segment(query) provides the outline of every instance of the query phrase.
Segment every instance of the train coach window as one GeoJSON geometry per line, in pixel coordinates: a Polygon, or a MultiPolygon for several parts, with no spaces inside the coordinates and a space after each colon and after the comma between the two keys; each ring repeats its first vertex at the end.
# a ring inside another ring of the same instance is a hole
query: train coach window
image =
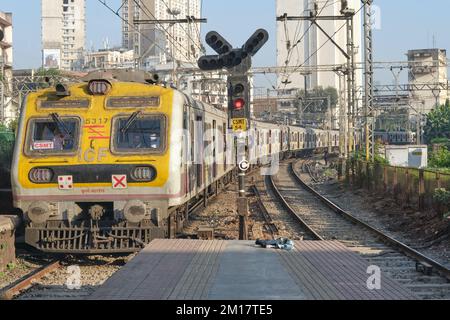
{"type": "Polygon", "coordinates": [[[32,119],[29,124],[25,153],[35,155],[44,154],[61,153],[65,154],[72,153],[77,149],[79,137],[80,120],[76,118],[58,118],[54,119],[32,119]]]}
{"type": "Polygon", "coordinates": [[[154,115],[150,116],[142,116],[137,118],[125,117],[115,118],[113,128],[114,133],[113,148],[113,152],[136,153],[157,153],[163,151],[165,148],[165,138],[166,118],[161,115],[154,115]]]}

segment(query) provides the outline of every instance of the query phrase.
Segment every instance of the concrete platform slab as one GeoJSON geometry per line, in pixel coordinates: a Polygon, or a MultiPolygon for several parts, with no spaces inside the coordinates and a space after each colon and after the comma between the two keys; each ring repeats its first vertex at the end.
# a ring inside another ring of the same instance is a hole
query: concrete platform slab
{"type": "Polygon", "coordinates": [[[381,274],[381,289],[370,290],[367,285],[367,281],[371,275],[367,273],[369,265],[366,261],[340,243],[333,241],[296,241],[294,250],[288,251],[258,247],[251,241],[234,241],[166,240],[154,240],[134,258],[93,293],[89,298],[95,300],[270,300],[382,300],[387,299],[399,300],[416,298],[410,291],[385,275],[381,274]]]}
{"type": "Polygon", "coordinates": [[[16,258],[15,255],[15,229],[20,225],[20,221],[19,217],[15,216],[4,215],[0,215],[0,272],[7,268],[8,265],[14,263],[16,258]]]}

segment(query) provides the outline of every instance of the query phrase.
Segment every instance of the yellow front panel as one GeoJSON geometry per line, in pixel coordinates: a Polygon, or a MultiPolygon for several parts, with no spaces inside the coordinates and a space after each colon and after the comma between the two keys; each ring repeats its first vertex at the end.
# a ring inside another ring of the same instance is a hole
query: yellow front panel
{"type": "MultiPolygon", "coordinates": [[[[28,177],[30,170],[35,167],[56,166],[95,165],[145,164],[154,166],[157,170],[157,179],[149,183],[129,183],[129,186],[161,187],[167,182],[169,175],[169,162],[170,156],[169,149],[173,94],[173,90],[156,86],[134,83],[113,83],[113,87],[107,96],[93,96],[88,93],[87,83],[74,85],[70,89],[72,96],[60,99],[61,101],[81,99],[90,99],[90,109],[74,108],[69,110],[61,108],[49,109],[38,108],[38,100],[46,100],[55,90],[50,89],[30,94],[27,100],[26,113],[22,116],[28,128],[29,118],[47,118],[50,113],[57,112],[60,117],[72,116],[79,117],[81,121],[79,148],[76,155],[72,156],[51,155],[43,156],[27,156],[22,152],[19,162],[19,181],[22,187],[30,189],[57,187],[57,184],[36,184],[31,182],[28,177]],[[160,96],[160,106],[143,109],[144,114],[164,114],[167,118],[165,131],[166,137],[166,149],[162,154],[124,155],[113,154],[110,147],[112,132],[112,122],[114,117],[120,115],[130,115],[137,109],[123,108],[104,108],[107,97],[121,97],[124,96],[160,96]]],[[[74,183],[74,187],[111,187],[111,183],[74,183]]],[[[27,139],[25,135],[23,141],[19,141],[23,147],[27,139]]]]}

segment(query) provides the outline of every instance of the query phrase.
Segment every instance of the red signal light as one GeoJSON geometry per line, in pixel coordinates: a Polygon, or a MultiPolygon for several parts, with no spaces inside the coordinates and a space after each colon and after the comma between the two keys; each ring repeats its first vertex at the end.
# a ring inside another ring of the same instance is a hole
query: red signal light
{"type": "Polygon", "coordinates": [[[244,108],[245,104],[245,103],[244,99],[240,98],[235,100],[234,99],[233,106],[235,110],[240,110],[244,108]]]}

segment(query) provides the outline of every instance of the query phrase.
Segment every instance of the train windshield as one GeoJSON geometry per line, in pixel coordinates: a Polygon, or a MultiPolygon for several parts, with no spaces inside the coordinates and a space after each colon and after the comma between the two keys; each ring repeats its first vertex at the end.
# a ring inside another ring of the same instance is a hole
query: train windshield
{"type": "Polygon", "coordinates": [[[132,153],[153,152],[161,152],[164,148],[165,139],[164,135],[165,129],[165,118],[162,116],[139,116],[138,114],[134,114],[129,117],[123,117],[116,119],[115,127],[114,150],[120,152],[132,153]]]}
{"type": "Polygon", "coordinates": [[[52,119],[33,119],[30,123],[28,138],[29,143],[26,145],[28,146],[27,153],[37,154],[58,153],[71,153],[76,150],[78,142],[79,120],[74,118],[70,119],[62,119],[58,118],[58,120],[52,119]]]}

